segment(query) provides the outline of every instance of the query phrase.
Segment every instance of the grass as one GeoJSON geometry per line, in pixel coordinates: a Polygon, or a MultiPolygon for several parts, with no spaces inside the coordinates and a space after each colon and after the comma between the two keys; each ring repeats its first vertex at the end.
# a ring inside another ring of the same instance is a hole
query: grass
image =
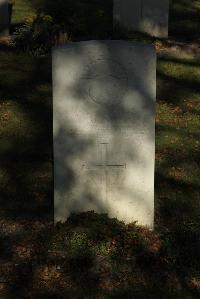
{"type": "Polygon", "coordinates": [[[190,61],[178,59],[174,61],[162,59],[158,62],[158,96],[159,100],[157,104],[157,136],[156,140],[157,148],[157,162],[156,167],[157,179],[157,183],[164,187],[158,189],[158,197],[162,196],[165,200],[168,208],[164,207],[166,215],[167,221],[173,225],[174,221],[171,221],[178,216],[182,218],[189,218],[198,220],[199,210],[198,194],[199,188],[198,176],[200,175],[199,170],[199,161],[198,159],[200,147],[199,141],[200,117],[200,108],[199,104],[200,98],[199,81],[200,77],[198,60],[192,59],[190,61]],[[175,205],[174,210],[171,206],[172,201],[175,205]],[[170,221],[170,215],[172,218],[170,221]]]}
{"type": "Polygon", "coordinates": [[[199,39],[200,16],[200,7],[199,0],[177,0],[175,1],[171,0],[170,11],[170,19],[169,28],[170,36],[175,36],[180,39],[185,40],[194,40],[199,39]]]}
{"type": "MultiPolygon", "coordinates": [[[[115,219],[110,219],[105,215],[90,213],[72,216],[65,224],[54,227],[51,221],[53,216],[52,139],[52,106],[51,57],[34,57],[21,53],[0,50],[0,153],[1,157],[0,180],[0,203],[2,208],[0,212],[0,245],[1,253],[0,281],[5,280],[4,284],[0,282],[0,294],[6,298],[97,298],[108,299],[115,298],[187,299],[198,298],[200,286],[200,275],[199,236],[200,232],[199,217],[200,213],[199,198],[199,183],[200,169],[199,165],[200,147],[199,135],[200,125],[200,58],[192,54],[189,58],[158,57],[157,80],[156,152],[156,164],[155,207],[156,231],[151,232],[134,224],[127,226],[115,219]]],[[[200,9],[200,1],[180,1],[174,1],[171,30],[171,34],[188,39],[190,30],[198,22],[194,17],[190,25],[186,21],[183,35],[175,29],[177,10],[185,19],[190,13],[196,15],[194,8],[200,9]]],[[[21,1],[16,1],[15,22],[21,22],[24,15],[31,13],[31,8],[21,1]]],[[[197,35],[194,30],[193,38],[197,35]]]]}
{"type": "Polygon", "coordinates": [[[23,23],[25,17],[34,15],[35,13],[35,12],[31,4],[31,1],[27,0],[15,0],[15,5],[13,7],[12,23],[14,24],[18,24],[23,23]]]}
{"type": "Polygon", "coordinates": [[[46,58],[37,59],[21,54],[17,54],[1,52],[0,55],[1,75],[1,87],[0,96],[1,100],[0,107],[1,114],[0,118],[1,124],[0,128],[1,144],[1,188],[1,204],[4,205],[4,210],[14,217],[22,213],[26,214],[27,210],[31,213],[37,207],[38,212],[44,215],[43,206],[44,197],[46,200],[45,204],[49,205],[49,199],[52,198],[52,188],[51,184],[52,180],[52,118],[51,95],[51,68],[50,59],[46,58]]]}

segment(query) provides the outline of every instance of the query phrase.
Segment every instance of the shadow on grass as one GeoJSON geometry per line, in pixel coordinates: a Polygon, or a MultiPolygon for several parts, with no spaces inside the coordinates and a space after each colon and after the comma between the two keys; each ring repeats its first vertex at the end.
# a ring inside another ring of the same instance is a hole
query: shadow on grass
{"type": "Polygon", "coordinates": [[[197,1],[193,0],[171,0],[170,12],[169,29],[170,36],[175,37],[173,38],[180,39],[186,41],[190,41],[194,40],[199,39],[200,16],[200,10],[197,5],[198,5],[197,1]]]}
{"type": "Polygon", "coordinates": [[[199,61],[181,59],[167,58],[163,58],[165,57],[159,59],[158,69],[157,70],[158,88],[158,92],[157,97],[166,101],[164,102],[170,103],[175,105],[179,104],[183,104],[183,100],[188,98],[195,93],[200,94],[200,81],[199,77],[194,75],[197,71],[199,66],[199,61]],[[179,67],[182,68],[180,73],[179,67]],[[189,72],[187,76],[187,72],[189,72]],[[181,75],[184,74],[184,76],[181,75]],[[173,94],[172,92],[173,89],[173,94]]]}
{"type": "Polygon", "coordinates": [[[8,54],[8,55],[1,53],[0,58],[1,71],[0,96],[0,104],[3,110],[1,122],[1,151],[1,194],[0,202],[4,209],[0,210],[4,217],[13,218],[17,217],[22,219],[53,217],[53,201],[52,170],[52,124],[51,81],[51,68],[50,59],[46,58],[37,59],[24,55],[8,54]],[[10,115],[7,120],[6,115],[10,115]]]}
{"type": "Polygon", "coordinates": [[[159,58],[159,62],[167,62],[174,63],[180,65],[192,67],[199,67],[200,65],[200,57],[195,60],[196,59],[184,59],[172,57],[166,58],[168,57],[161,57],[163,58],[159,58]]]}
{"type": "Polygon", "coordinates": [[[199,187],[197,184],[188,183],[183,181],[178,181],[173,178],[168,177],[158,172],[157,172],[156,176],[157,196],[161,195],[161,200],[158,200],[156,208],[157,214],[157,221],[162,228],[162,224],[172,230],[177,224],[177,222],[182,222],[189,219],[196,221],[198,220],[199,211],[198,207],[197,198],[196,198],[198,193],[199,187]]]}
{"type": "MultiPolygon", "coordinates": [[[[180,100],[182,99],[181,94],[187,93],[187,90],[189,94],[190,93],[195,92],[200,93],[200,91],[199,80],[193,80],[180,78],[176,78],[169,75],[165,74],[161,71],[158,71],[159,78],[167,83],[166,85],[168,84],[170,91],[170,95],[171,94],[171,90],[174,90],[173,86],[174,87],[176,86],[175,90],[176,90],[175,96],[173,93],[173,98],[179,98],[180,100]],[[170,83],[171,86],[169,86],[170,83]],[[176,94],[177,92],[177,96],[176,94]]],[[[169,91],[168,93],[166,89],[165,92],[163,92],[165,95],[165,100],[167,96],[168,98],[169,96],[169,91]]]]}
{"type": "Polygon", "coordinates": [[[23,239],[28,238],[30,245],[35,245],[31,258],[25,258],[21,255],[14,259],[15,269],[9,279],[9,298],[75,298],[79,299],[86,298],[125,298],[147,298],[151,299],[160,298],[196,298],[190,290],[186,291],[183,280],[188,273],[188,269],[196,267],[199,261],[198,254],[198,227],[195,231],[188,225],[179,225],[172,232],[166,231],[159,236],[145,228],[138,227],[134,224],[127,226],[115,219],[110,219],[105,215],[98,215],[92,212],[72,216],[66,223],[43,227],[38,234],[31,236],[33,232],[23,238],[19,243],[23,248],[23,239]],[[98,235],[102,236],[100,241],[106,241],[110,250],[108,254],[103,255],[94,250],[95,246],[99,246],[98,235]],[[60,246],[55,250],[52,256],[52,246],[60,246]],[[131,253],[132,259],[127,259],[127,253],[131,253]],[[87,235],[87,243],[86,243],[85,235],[87,235]]]}

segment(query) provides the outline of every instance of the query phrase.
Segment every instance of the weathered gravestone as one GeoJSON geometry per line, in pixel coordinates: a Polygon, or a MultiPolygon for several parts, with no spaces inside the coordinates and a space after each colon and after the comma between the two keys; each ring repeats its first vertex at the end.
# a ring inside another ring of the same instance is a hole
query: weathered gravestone
{"type": "Polygon", "coordinates": [[[7,36],[9,33],[9,18],[8,1],[6,0],[0,0],[0,36],[7,36]]]}
{"type": "Polygon", "coordinates": [[[158,37],[164,38],[168,36],[168,28],[169,6],[169,0],[114,0],[114,25],[117,27],[121,27],[130,30],[139,31],[147,33],[153,36],[158,37]]]}
{"type": "Polygon", "coordinates": [[[54,155],[55,221],[64,221],[71,212],[80,212],[93,210],[100,213],[108,213],[110,217],[115,217],[126,222],[136,221],[144,225],[153,226],[154,212],[154,158],[155,136],[155,109],[156,87],[156,55],[153,46],[130,42],[116,41],[92,41],[88,42],[72,43],[53,50],[53,71],[54,155]]]}

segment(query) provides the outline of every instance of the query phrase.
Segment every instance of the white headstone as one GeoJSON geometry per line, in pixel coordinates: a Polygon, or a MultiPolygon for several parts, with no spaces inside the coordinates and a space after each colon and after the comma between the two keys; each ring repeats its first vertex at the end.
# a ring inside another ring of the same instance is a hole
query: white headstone
{"type": "Polygon", "coordinates": [[[138,221],[139,224],[146,225],[153,228],[154,210],[154,176],[155,144],[155,109],[156,87],[156,56],[154,48],[150,45],[120,41],[92,41],[69,44],[53,50],[53,103],[54,131],[54,185],[55,221],[64,221],[73,212],[80,212],[93,210],[100,213],[107,213],[111,217],[115,217],[126,222],[138,221]]]}
{"type": "Polygon", "coordinates": [[[8,4],[8,0],[0,0],[0,36],[5,36],[9,35],[9,17],[8,4]]]}
{"type": "Polygon", "coordinates": [[[150,34],[152,36],[164,38],[168,36],[168,28],[169,6],[169,0],[114,0],[114,25],[124,28],[128,30],[139,31],[150,34]]]}

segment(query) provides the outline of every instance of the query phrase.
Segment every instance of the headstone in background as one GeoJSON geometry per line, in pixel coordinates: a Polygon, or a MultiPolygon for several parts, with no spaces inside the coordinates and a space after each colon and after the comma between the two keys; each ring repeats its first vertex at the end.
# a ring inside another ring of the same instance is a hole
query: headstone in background
{"type": "Polygon", "coordinates": [[[114,22],[114,26],[121,27],[128,30],[139,30],[139,26],[141,25],[141,0],[114,0],[114,17],[113,15],[114,22]]]}
{"type": "Polygon", "coordinates": [[[9,15],[8,4],[8,0],[0,0],[0,36],[5,36],[9,35],[9,15]]]}
{"type": "Polygon", "coordinates": [[[114,26],[121,27],[128,30],[139,31],[149,34],[156,37],[164,38],[168,37],[168,29],[169,7],[169,0],[114,0],[114,26]]]}
{"type": "Polygon", "coordinates": [[[118,41],[92,41],[69,44],[53,50],[53,104],[54,126],[54,179],[55,221],[65,221],[71,212],[76,213],[93,210],[100,213],[107,213],[111,217],[115,217],[126,222],[136,221],[140,224],[153,227],[154,211],[154,192],[155,126],[156,71],[156,56],[154,48],[150,45],[144,45],[137,43],[118,41]]]}

